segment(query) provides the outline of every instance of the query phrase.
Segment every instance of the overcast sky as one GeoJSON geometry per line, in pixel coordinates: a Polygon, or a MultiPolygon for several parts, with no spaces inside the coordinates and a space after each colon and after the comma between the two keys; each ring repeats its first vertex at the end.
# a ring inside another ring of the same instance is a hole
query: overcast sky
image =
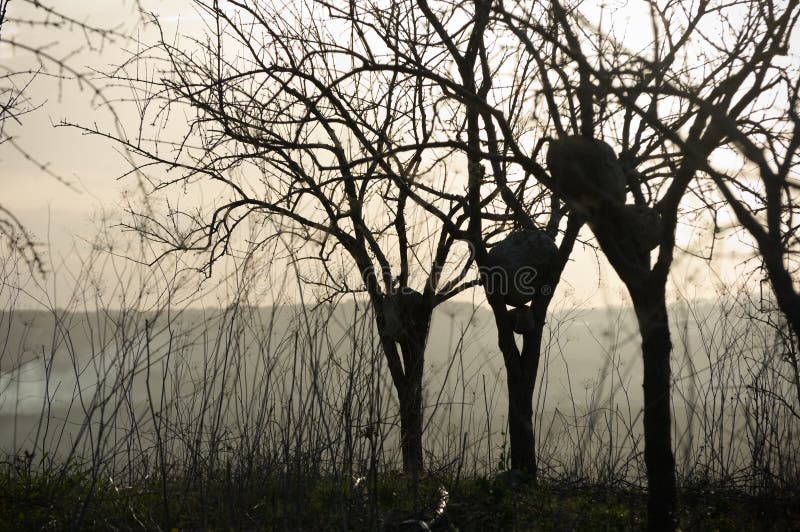
{"type": "MultiPolygon", "coordinates": [[[[116,179],[130,169],[127,161],[111,143],[66,127],[52,127],[63,120],[89,125],[95,122],[108,124],[108,112],[88,92],[69,82],[60,83],[45,76],[40,76],[28,90],[29,99],[42,107],[25,116],[22,126],[15,126],[11,131],[26,151],[67,181],[66,185],[49,176],[7,144],[0,146],[0,202],[15,213],[41,242],[49,240],[54,256],[50,257],[51,265],[58,265],[64,257],[74,265],[79,258],[71,255],[75,242],[81,250],[81,241],[92,239],[102,218],[119,219],[128,194],[137,186],[133,179],[116,179]]],[[[565,274],[563,292],[570,295],[577,304],[593,306],[617,303],[624,292],[613,271],[589,249],[579,248],[565,274]]],[[[717,249],[719,257],[710,276],[706,265],[687,256],[678,256],[673,277],[687,297],[713,297],[716,282],[728,283],[740,273],[735,267],[746,250],[732,238],[717,249]]],[[[94,0],[61,4],[70,15],[98,26],[116,26],[147,41],[148,31],[139,27],[140,17],[132,0],[94,0]]],[[[650,26],[642,20],[634,2],[616,5],[611,1],[603,19],[604,28],[614,23],[618,33],[626,35],[632,47],[644,47],[650,38],[650,26]]],[[[4,29],[4,37],[32,44],[53,43],[51,50],[57,57],[81,46],[83,36],[70,31],[11,26],[4,29]]],[[[202,30],[202,21],[188,1],[145,2],[145,7],[157,15],[170,31],[195,32],[202,30]]],[[[115,43],[99,51],[83,50],[69,60],[80,69],[106,70],[122,61],[129,54],[115,43]]],[[[5,68],[18,71],[36,68],[35,58],[31,54],[5,47],[0,48],[0,60],[5,68]]],[[[11,1],[9,17],[32,18],[28,4],[11,1]]],[[[587,14],[599,14],[594,4],[587,2],[587,14]]],[[[681,237],[689,238],[692,230],[683,227],[681,237]]],[[[63,279],[63,289],[68,289],[69,280],[63,279]]]]}

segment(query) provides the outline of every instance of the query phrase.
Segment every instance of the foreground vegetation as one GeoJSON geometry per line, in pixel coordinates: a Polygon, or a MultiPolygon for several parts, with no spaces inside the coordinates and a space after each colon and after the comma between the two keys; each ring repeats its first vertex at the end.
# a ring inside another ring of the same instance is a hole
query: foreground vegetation
{"type": "MultiPolygon", "coordinates": [[[[636,529],[645,527],[647,513],[638,379],[624,309],[598,312],[610,318],[606,329],[589,314],[572,310],[549,320],[544,370],[539,382],[535,416],[540,468],[538,487],[509,470],[503,379],[497,379],[499,353],[482,346],[495,344],[480,326],[482,310],[465,304],[448,309],[464,319],[435,332],[425,392],[425,475],[419,481],[397,472],[401,465],[395,397],[381,361],[370,313],[356,303],[258,306],[256,300],[283,301],[280,291],[266,297],[247,280],[261,278],[247,268],[235,267],[236,298],[225,308],[179,308],[178,286],[195,287],[169,279],[172,297],[147,299],[159,284],[155,275],[105,292],[80,279],[67,307],[42,302],[39,311],[19,309],[18,302],[39,290],[8,264],[2,291],[0,374],[0,528],[11,530],[154,530],[159,529],[392,530],[408,519],[434,520],[440,530],[636,529]],[[570,318],[604,333],[570,354],[570,318]],[[569,381],[566,403],[555,389],[569,381]],[[587,375],[587,352],[598,360],[587,375]],[[436,517],[446,491],[445,511],[436,517]]],[[[744,294],[724,294],[712,305],[675,306],[686,317],[672,326],[682,351],[676,355],[675,441],[679,478],[680,526],[684,529],[792,529],[798,521],[800,480],[797,402],[791,353],[780,320],[766,325],[750,318],[754,303],[744,294]]],[[[103,265],[95,261],[81,270],[96,273],[103,265]]]]}
{"type": "MultiPolygon", "coordinates": [[[[280,475],[269,471],[246,472],[224,469],[206,477],[173,479],[166,485],[144,481],[131,485],[109,479],[95,483],[84,473],[65,471],[49,474],[27,474],[22,463],[6,464],[0,477],[0,521],[6,530],[57,530],[77,527],[96,530],[191,529],[364,530],[396,530],[407,519],[435,520],[435,530],[570,530],[643,528],[646,516],[646,501],[643,491],[610,486],[547,480],[537,486],[509,481],[510,476],[458,478],[445,474],[428,474],[417,483],[400,473],[386,472],[357,484],[349,478],[280,475]],[[448,491],[444,513],[436,518],[444,485],[448,491]]],[[[687,485],[681,491],[681,528],[687,530],[785,530],[797,528],[800,517],[800,493],[785,490],[755,496],[721,486],[687,485]]]]}

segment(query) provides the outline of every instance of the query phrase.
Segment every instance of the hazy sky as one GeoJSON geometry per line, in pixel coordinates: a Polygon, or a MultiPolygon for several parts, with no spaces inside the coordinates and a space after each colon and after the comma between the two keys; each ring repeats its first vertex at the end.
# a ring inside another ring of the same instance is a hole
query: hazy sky
{"type": "MultiPolygon", "coordinates": [[[[83,241],[92,239],[100,219],[107,216],[113,220],[121,215],[125,194],[135,190],[136,182],[132,179],[116,179],[128,170],[128,163],[111,143],[67,127],[52,127],[63,120],[89,125],[95,122],[108,125],[108,110],[92,99],[90,91],[81,89],[71,82],[60,83],[45,76],[39,76],[27,92],[31,100],[42,107],[25,116],[23,126],[13,126],[11,132],[25,150],[68,182],[68,186],[47,175],[7,144],[0,146],[0,184],[2,205],[12,210],[40,241],[49,241],[52,250],[51,265],[58,265],[63,258],[75,265],[78,258],[71,250],[85,248],[83,241]]],[[[563,291],[578,303],[592,306],[617,303],[624,292],[611,268],[591,250],[579,246],[565,274],[563,291]]],[[[716,282],[729,282],[739,274],[735,268],[744,250],[733,237],[717,249],[720,258],[716,262],[709,282],[707,265],[683,255],[677,258],[673,276],[687,297],[713,297],[716,282]]],[[[100,26],[114,26],[147,39],[147,30],[138,29],[139,15],[132,0],[94,0],[61,5],[75,18],[100,26]]],[[[650,38],[650,26],[640,18],[643,12],[635,2],[609,3],[603,19],[604,29],[614,25],[618,34],[624,34],[632,47],[644,47],[650,38]]],[[[58,57],[82,45],[83,36],[69,31],[9,26],[3,36],[31,44],[53,43],[50,50],[58,57]]],[[[146,10],[152,10],[170,31],[195,32],[202,29],[202,20],[187,1],[144,2],[146,10]]],[[[101,50],[84,49],[69,61],[82,70],[107,70],[128,56],[117,44],[108,44],[101,50]]],[[[37,67],[33,55],[6,47],[0,48],[0,60],[5,68],[18,71],[37,67]]],[[[9,17],[32,18],[27,4],[11,1],[9,17]]],[[[596,17],[599,12],[595,4],[588,2],[586,13],[596,17]]],[[[692,239],[691,229],[683,227],[679,238],[692,239]]],[[[69,279],[62,279],[64,286],[68,287],[69,279]]]]}

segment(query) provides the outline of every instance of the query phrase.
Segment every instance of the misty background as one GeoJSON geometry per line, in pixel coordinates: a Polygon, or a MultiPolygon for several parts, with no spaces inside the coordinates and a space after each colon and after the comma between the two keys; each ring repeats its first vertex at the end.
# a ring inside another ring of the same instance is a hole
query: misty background
{"type": "MultiPolygon", "coordinates": [[[[76,19],[101,27],[111,25],[132,40],[86,37],[66,25],[47,29],[18,23],[3,37],[41,47],[85,69],[86,77],[78,84],[44,71],[25,92],[35,108],[8,131],[14,142],[0,145],[2,203],[32,235],[47,271],[32,271],[12,248],[0,246],[0,451],[14,463],[58,463],[80,457],[91,465],[93,483],[106,469],[133,481],[160,466],[164,483],[169,476],[166,463],[186,465],[187,477],[250,460],[281,471],[306,468],[360,476],[376,467],[394,470],[401,464],[398,403],[368,300],[361,294],[332,293],[322,270],[297,258],[302,242],[264,217],[247,219],[226,255],[212,264],[202,252],[163,255],[164,248],[137,233],[134,212],[156,214],[214,205],[216,190],[212,185],[155,190],[144,171],[132,171],[131,154],[101,136],[85,134],[80,127],[124,133],[146,115],[123,83],[95,90],[104,73],[138,69],[139,44],[157,39],[150,15],[159,19],[167,41],[202,36],[212,22],[190,2],[108,2],[96,0],[76,6],[76,19]]],[[[700,198],[686,197],[688,215],[678,218],[676,254],[666,289],[672,341],[672,434],[679,480],[741,481],[759,490],[789,483],[798,470],[800,443],[787,326],[771,296],[753,241],[725,211],[711,221],[700,198]]],[[[542,477],[645,487],[641,334],[626,290],[584,226],[548,312],[534,397],[536,451],[542,477]]],[[[508,468],[508,390],[494,317],[479,286],[465,291],[435,309],[425,352],[423,434],[426,470],[489,475],[508,468]]],[[[647,10],[612,1],[606,8],[629,47],[643,47],[654,38],[647,10]]],[[[29,71],[37,61],[29,52],[6,43],[0,46],[0,60],[8,70],[29,71]]],[[[338,262],[338,274],[360,287],[359,273],[338,262]]],[[[452,162],[455,179],[463,178],[463,162],[452,162]]],[[[18,17],[36,16],[31,3],[27,5],[18,17]]],[[[423,228],[429,220],[422,215],[411,224],[423,228]]],[[[717,154],[716,166],[726,167],[725,156],[717,154]]],[[[170,138],[172,123],[158,133],[170,138]]]]}

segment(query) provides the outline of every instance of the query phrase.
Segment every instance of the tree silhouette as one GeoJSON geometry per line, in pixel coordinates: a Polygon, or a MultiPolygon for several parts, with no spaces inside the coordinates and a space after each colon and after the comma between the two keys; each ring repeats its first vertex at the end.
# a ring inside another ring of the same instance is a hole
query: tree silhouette
{"type": "Polygon", "coordinates": [[[581,89],[580,114],[594,113],[603,131],[617,131],[621,148],[618,160],[638,210],[627,208],[614,201],[604,201],[586,216],[599,244],[630,293],[641,330],[644,367],[644,398],[645,456],[649,489],[649,528],[668,529],[676,527],[674,462],[670,433],[670,360],[671,344],[665,300],[665,287],[675,252],[675,231],[681,217],[684,197],[688,192],[703,197],[709,188],[708,160],[717,149],[740,142],[725,125],[718,108],[742,124],[756,124],[760,97],[775,97],[767,74],[774,71],[775,57],[786,48],[786,40],[799,14],[796,2],[765,6],[756,2],[733,5],[705,1],[691,6],[649,3],[654,33],[650,53],[633,53],[611,34],[592,25],[576,8],[554,1],[551,8],[558,21],[557,31],[541,26],[527,5],[520,3],[498,9],[507,27],[524,43],[532,57],[539,53],[531,39],[535,37],[559,44],[576,72],[574,84],[581,89]],[[659,236],[637,233],[635,219],[655,221],[659,236]],[[713,25],[721,26],[726,36],[722,44],[705,33],[713,25]],[[650,249],[654,242],[658,244],[656,261],[651,264],[650,249]]]}
{"type": "MultiPolygon", "coordinates": [[[[132,228],[164,246],[164,252],[197,252],[206,254],[209,269],[225,254],[237,252],[236,231],[246,219],[269,216],[278,230],[262,237],[266,240],[290,234],[297,246],[292,252],[306,281],[326,290],[328,297],[364,292],[374,312],[380,342],[399,401],[403,470],[417,475],[423,467],[423,374],[426,344],[433,308],[478,282],[466,279],[470,268],[453,264],[449,254],[456,240],[441,224],[431,224],[417,205],[409,200],[408,188],[395,183],[430,182],[429,164],[423,156],[427,134],[414,108],[413,89],[397,74],[351,72],[354,57],[368,48],[356,32],[344,38],[331,32],[319,18],[302,13],[277,15],[268,5],[232,2],[236,9],[226,9],[214,2],[197,3],[209,23],[205,36],[190,43],[174,43],[161,32],[161,40],[123,66],[111,78],[131,84],[138,105],[153,112],[143,114],[137,137],[125,137],[91,128],[86,130],[112,139],[126,148],[138,162],[134,171],[146,176],[153,193],[214,187],[214,201],[194,207],[170,206],[162,216],[146,209],[135,211],[132,228]],[[150,124],[164,122],[177,127],[174,117],[186,121],[180,135],[149,137],[150,124]],[[161,65],[158,77],[136,77],[135,64],[161,65]],[[319,280],[308,273],[312,264],[319,268],[319,280]],[[410,143],[416,147],[398,150],[396,145],[410,143]]],[[[457,208],[450,208],[443,220],[458,220],[457,208]]]]}

